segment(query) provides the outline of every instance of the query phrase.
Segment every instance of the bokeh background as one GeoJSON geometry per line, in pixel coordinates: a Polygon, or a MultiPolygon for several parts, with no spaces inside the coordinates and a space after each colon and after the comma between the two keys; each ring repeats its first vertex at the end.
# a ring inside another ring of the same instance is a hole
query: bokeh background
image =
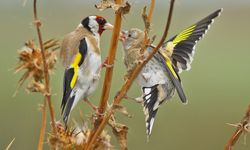
{"type": "MultiPolygon", "coordinates": [[[[234,131],[233,127],[226,125],[226,123],[237,123],[242,117],[250,101],[250,71],[249,67],[250,53],[249,42],[250,28],[250,0],[211,0],[207,1],[189,0],[177,0],[174,11],[169,37],[173,36],[184,28],[194,23],[219,8],[224,8],[222,15],[217,19],[203,40],[199,42],[196,48],[195,60],[192,64],[192,70],[181,74],[185,92],[189,100],[188,105],[182,105],[176,94],[172,100],[160,108],[155,123],[153,133],[148,143],[146,138],[144,117],[141,105],[133,102],[124,100],[122,103],[134,117],[128,118],[118,114],[118,120],[129,127],[128,140],[129,149],[136,150],[140,149],[175,150],[185,149],[190,150],[222,150],[229,137],[234,131]]],[[[37,148],[41,119],[41,114],[38,110],[38,104],[43,103],[43,97],[39,94],[28,94],[22,87],[16,97],[12,97],[17,86],[17,82],[22,73],[14,74],[13,69],[17,61],[17,49],[21,48],[26,40],[31,39],[38,41],[36,33],[32,23],[32,0],[18,0],[14,1],[0,0],[0,52],[0,90],[0,116],[1,120],[0,127],[0,149],[4,149],[14,137],[15,141],[11,149],[16,150],[29,150],[37,148]]],[[[43,23],[42,31],[44,40],[51,38],[62,39],[63,35],[74,29],[85,16],[93,14],[103,15],[113,23],[114,19],[113,11],[109,10],[102,12],[97,11],[93,6],[99,1],[73,0],[38,1],[39,15],[43,23]]],[[[132,4],[132,9],[129,15],[125,15],[122,25],[124,29],[133,27],[144,28],[140,17],[142,8],[149,4],[150,0],[129,0],[132,4]]],[[[57,62],[57,68],[51,78],[53,97],[52,97],[57,119],[60,119],[60,106],[62,91],[63,66],[57,62]]],[[[166,13],[169,6],[167,1],[157,1],[153,21],[152,34],[158,34],[157,43],[161,36],[165,23],[166,13]]],[[[117,90],[122,84],[125,71],[122,61],[121,43],[119,45],[115,63],[114,77],[110,97],[114,97],[117,90]]],[[[79,111],[83,112],[84,116],[88,115],[90,110],[85,102],[80,102],[71,116],[80,121],[79,111]]],[[[105,32],[101,40],[102,56],[105,57],[110,43],[111,32],[105,32]]],[[[245,140],[248,144],[244,144],[244,138],[241,138],[234,150],[250,150],[250,139],[245,140]]],[[[102,80],[98,90],[90,99],[97,105],[101,94],[102,80]]],[[[129,92],[129,96],[139,96],[140,92],[135,83],[129,92]]],[[[119,149],[116,139],[112,137],[112,142],[115,146],[115,149],[119,149]]],[[[45,149],[49,149],[46,143],[45,149]]]]}

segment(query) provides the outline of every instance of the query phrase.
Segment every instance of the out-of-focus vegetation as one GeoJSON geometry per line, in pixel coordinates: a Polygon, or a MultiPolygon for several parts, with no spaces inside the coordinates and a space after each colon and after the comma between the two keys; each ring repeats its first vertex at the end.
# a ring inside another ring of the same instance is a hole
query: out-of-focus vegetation
{"type": "MultiPolygon", "coordinates": [[[[123,116],[119,116],[119,122],[126,122],[129,128],[128,139],[128,145],[130,149],[168,149],[175,150],[184,149],[193,150],[197,149],[208,150],[218,150],[223,148],[234,129],[225,123],[235,123],[241,118],[250,102],[250,71],[249,67],[250,53],[249,43],[250,25],[249,14],[250,16],[250,2],[242,0],[240,1],[229,1],[227,0],[202,2],[178,0],[176,3],[171,27],[169,35],[174,35],[186,27],[194,23],[218,8],[224,7],[222,15],[217,19],[203,40],[198,43],[191,71],[182,73],[181,75],[183,84],[189,101],[189,105],[182,105],[176,95],[174,99],[161,107],[157,117],[152,135],[148,143],[146,139],[144,116],[142,108],[139,104],[129,101],[124,100],[122,104],[127,106],[128,110],[133,116],[131,119],[123,116]]],[[[32,22],[32,5],[31,1],[27,1],[26,6],[21,6],[24,0],[12,2],[7,0],[0,1],[0,17],[1,21],[0,30],[1,51],[0,60],[0,81],[1,85],[0,116],[2,120],[0,127],[0,149],[5,148],[15,136],[15,139],[12,149],[36,149],[38,140],[41,118],[41,114],[38,110],[38,103],[43,103],[43,97],[38,94],[33,94],[27,95],[25,90],[21,89],[15,98],[12,97],[17,86],[17,82],[21,74],[14,75],[11,69],[15,66],[17,59],[17,49],[23,46],[24,42],[32,37],[37,41],[35,32],[32,22]]],[[[88,2],[81,0],[70,1],[64,0],[55,0],[53,1],[39,1],[39,15],[43,22],[42,28],[44,39],[55,38],[60,39],[64,34],[69,32],[74,29],[81,19],[88,15],[93,14],[103,15],[112,22],[113,16],[113,11],[98,12],[93,6],[97,1],[88,2]]],[[[57,69],[51,77],[52,89],[54,94],[52,98],[58,120],[60,117],[60,107],[62,88],[63,67],[58,62],[57,69]]],[[[149,1],[145,2],[142,0],[133,0],[131,13],[125,17],[123,21],[123,28],[127,28],[136,27],[143,28],[143,23],[140,18],[141,10],[149,1]]],[[[151,33],[157,34],[158,41],[162,33],[165,22],[162,15],[165,14],[167,8],[165,1],[156,2],[156,9],[153,18],[153,29],[151,33]]],[[[111,92],[111,97],[113,97],[122,83],[125,70],[121,61],[122,53],[120,45],[116,59],[114,74],[115,76],[111,92]]],[[[81,110],[85,116],[90,110],[83,101],[74,111],[72,115],[76,120],[80,121],[79,112],[81,110]]],[[[102,38],[101,43],[103,58],[105,57],[109,46],[110,32],[105,32],[102,38]]],[[[250,148],[250,139],[247,140],[247,145],[243,145],[243,137],[234,149],[247,150],[250,148]]],[[[89,99],[97,104],[101,91],[101,85],[96,93],[89,99]]],[[[128,94],[137,97],[140,93],[140,91],[135,84],[128,94]]]]}

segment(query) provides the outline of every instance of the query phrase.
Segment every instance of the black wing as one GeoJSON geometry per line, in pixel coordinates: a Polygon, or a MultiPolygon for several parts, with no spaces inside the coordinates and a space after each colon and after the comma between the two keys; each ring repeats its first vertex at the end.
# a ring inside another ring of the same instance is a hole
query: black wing
{"type": "Polygon", "coordinates": [[[61,114],[64,114],[65,122],[67,122],[69,113],[70,113],[74,100],[74,95],[71,94],[74,87],[76,83],[78,75],[78,72],[79,68],[84,61],[87,54],[87,45],[86,40],[85,38],[81,40],[79,46],[79,51],[74,58],[73,62],[72,63],[69,67],[70,68],[65,69],[64,75],[63,92],[63,96],[61,106],[61,114]],[[65,110],[65,106],[66,106],[66,110],[65,110]],[[64,110],[66,111],[64,113],[64,110]]]}
{"type": "Polygon", "coordinates": [[[172,64],[170,60],[169,59],[165,59],[165,57],[159,52],[155,54],[154,57],[162,66],[165,70],[164,70],[168,75],[169,73],[169,76],[175,87],[178,94],[180,98],[183,103],[187,103],[187,99],[184,92],[181,82],[181,80],[175,68],[172,64]]]}
{"type": "Polygon", "coordinates": [[[170,39],[163,44],[163,50],[164,48],[168,48],[173,49],[172,58],[172,62],[174,66],[175,66],[178,73],[179,73],[183,70],[188,70],[191,68],[191,64],[193,59],[195,47],[196,43],[202,38],[209,28],[209,27],[213,22],[216,17],[219,16],[223,9],[219,9],[200,21],[184,30],[179,34],[170,39]]]}

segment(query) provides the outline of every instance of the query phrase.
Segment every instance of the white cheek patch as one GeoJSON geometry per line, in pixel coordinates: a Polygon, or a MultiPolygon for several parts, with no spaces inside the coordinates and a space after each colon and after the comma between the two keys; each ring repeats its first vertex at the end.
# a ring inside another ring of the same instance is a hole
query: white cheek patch
{"type": "Polygon", "coordinates": [[[89,19],[89,24],[88,25],[93,33],[98,33],[99,26],[96,20],[94,19],[97,17],[93,16],[90,16],[89,19]]]}

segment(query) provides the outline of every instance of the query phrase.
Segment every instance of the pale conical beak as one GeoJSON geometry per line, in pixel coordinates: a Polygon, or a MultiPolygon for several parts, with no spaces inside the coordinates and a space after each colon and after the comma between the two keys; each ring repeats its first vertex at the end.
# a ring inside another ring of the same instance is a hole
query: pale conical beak
{"type": "Polygon", "coordinates": [[[127,38],[128,31],[123,30],[120,32],[119,39],[119,40],[123,42],[124,43],[127,38]]]}
{"type": "Polygon", "coordinates": [[[113,29],[113,25],[107,22],[107,24],[106,22],[103,28],[103,29],[108,30],[112,30],[113,29]]]}

